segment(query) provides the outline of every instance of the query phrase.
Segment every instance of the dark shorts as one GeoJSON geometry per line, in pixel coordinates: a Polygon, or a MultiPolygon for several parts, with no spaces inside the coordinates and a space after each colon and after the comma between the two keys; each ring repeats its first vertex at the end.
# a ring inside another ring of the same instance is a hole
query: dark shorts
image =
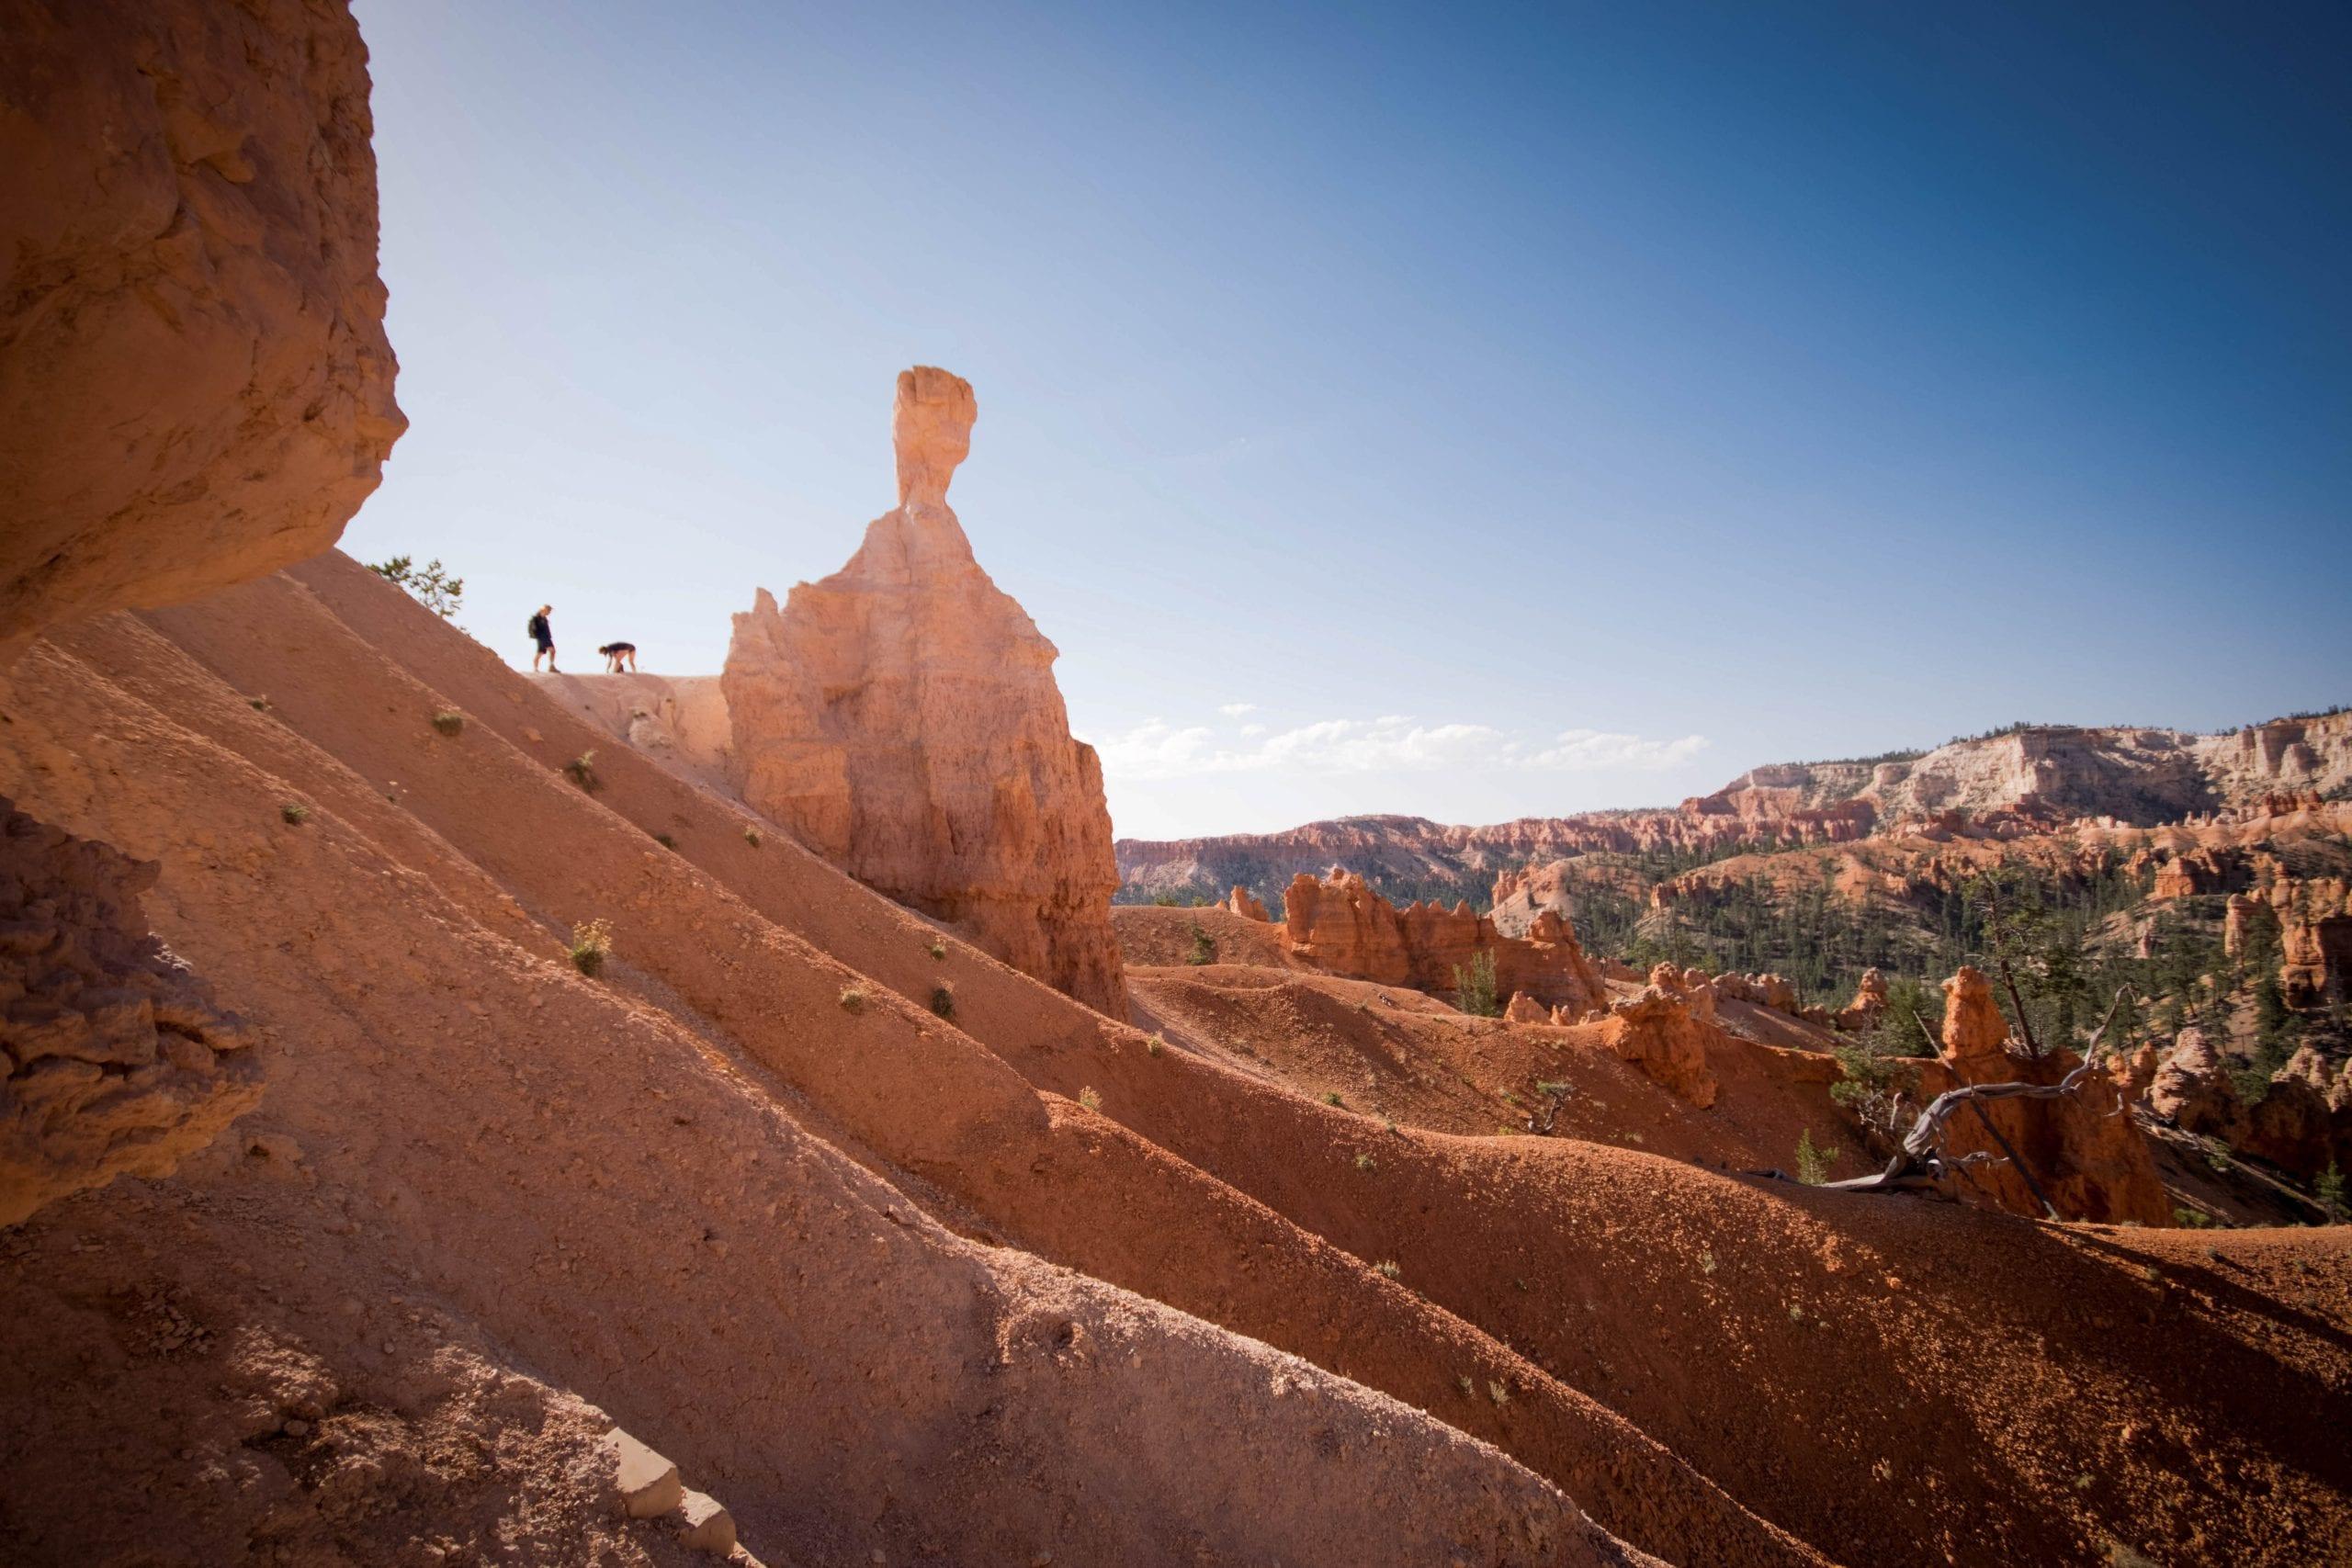
{"type": "Polygon", "coordinates": [[[537,651],[541,653],[548,653],[554,651],[555,644],[551,638],[542,637],[535,639],[537,651]]]}

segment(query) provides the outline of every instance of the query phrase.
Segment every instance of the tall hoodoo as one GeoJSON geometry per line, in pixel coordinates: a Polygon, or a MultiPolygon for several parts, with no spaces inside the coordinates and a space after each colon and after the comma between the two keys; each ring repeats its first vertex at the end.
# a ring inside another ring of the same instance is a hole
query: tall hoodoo
{"type": "Polygon", "coordinates": [[[853,875],[901,902],[949,921],[994,955],[1118,1018],[1125,1015],[1125,978],[1107,907],[1117,880],[1099,762],[1091,748],[1073,739],[1051,667],[1057,650],[979,566],[945,494],[978,414],[970,385],[943,369],[917,367],[899,375],[892,423],[899,505],[869,525],[862,547],[836,575],[793,588],[782,608],[762,589],[752,610],[737,615],[722,682],[732,725],[735,764],[745,800],[853,875]]]}

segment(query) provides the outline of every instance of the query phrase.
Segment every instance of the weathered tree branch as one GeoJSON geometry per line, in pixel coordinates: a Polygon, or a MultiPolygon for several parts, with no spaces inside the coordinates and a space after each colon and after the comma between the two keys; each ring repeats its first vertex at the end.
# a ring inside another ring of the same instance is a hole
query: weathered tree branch
{"type": "MultiPolygon", "coordinates": [[[[1827,1190],[1851,1191],[1908,1190],[1939,1184],[1947,1170],[1962,1162],[1945,1159],[1942,1151],[1948,1120],[1964,1104],[1980,1109],[1984,1100],[2009,1099],[2056,1099],[2072,1095],[2097,1067],[2102,1039],[2133,987],[2122,986],[2085,1047],[2081,1061],[2055,1085],[2040,1085],[2018,1081],[1961,1086],[1939,1095],[1924,1110],[1884,1169],[1875,1175],[1825,1184],[1827,1190]]],[[[2045,1197],[2034,1187],[2046,1210],[2055,1214],[2045,1197]]]]}

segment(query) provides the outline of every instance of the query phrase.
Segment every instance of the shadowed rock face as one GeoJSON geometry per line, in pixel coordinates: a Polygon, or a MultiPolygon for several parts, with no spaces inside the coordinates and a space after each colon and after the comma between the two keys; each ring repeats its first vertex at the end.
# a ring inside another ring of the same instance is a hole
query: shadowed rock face
{"type": "Polygon", "coordinates": [[[194,0],[0,0],[0,664],[45,626],[111,608],[177,603],[325,550],[379,480],[380,466],[405,423],[393,400],[394,359],[382,326],[386,295],[377,274],[377,200],[365,50],[345,5],[323,0],[252,0],[233,6],[194,0]]]}
{"type": "Polygon", "coordinates": [[[744,799],[856,877],[900,902],[946,920],[1002,960],[1117,1018],[1125,1016],[1125,978],[1107,907],[1116,878],[1099,762],[1092,749],[1073,739],[1051,667],[1057,650],[978,565],[944,493],[967,449],[977,408],[969,385],[943,370],[922,367],[900,375],[892,424],[901,504],[869,525],[863,546],[838,574],[794,588],[781,610],[765,589],[736,621],[722,682],[730,719],[734,763],[744,799]]]}
{"type": "Polygon", "coordinates": [[[129,1175],[163,1176],[258,1100],[262,1081],[247,1032],[237,1020],[216,1010],[208,992],[145,928],[138,896],[155,880],[155,866],[38,822],[0,797],[0,1225],[16,1224],[52,1200],[129,1175]]]}

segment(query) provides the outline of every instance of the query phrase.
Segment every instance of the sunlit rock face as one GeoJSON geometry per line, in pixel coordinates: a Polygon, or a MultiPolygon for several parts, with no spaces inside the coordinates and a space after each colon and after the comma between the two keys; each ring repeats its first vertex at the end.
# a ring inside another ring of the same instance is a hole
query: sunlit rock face
{"type": "MultiPolygon", "coordinates": [[[[1945,1154],[1957,1162],[1979,1155],[1962,1184],[1967,1196],[2020,1214],[2040,1215],[2044,1196],[2063,1219],[2161,1225],[2171,1223],[2171,1209],[2146,1140],[2130,1116],[2120,1113],[2129,1080],[2129,1064],[2105,1066],[2068,1097],[2050,1099],[2004,1099],[1981,1103],[1982,1120],[1973,1113],[1953,1116],[1946,1122],[1945,1154]]],[[[1922,1067],[1919,1091],[1924,1099],[1962,1085],[2022,1081],[2056,1085],[2081,1059],[2061,1047],[2029,1056],[2018,1046],[1986,976],[1964,965],[1942,984],[1946,1002],[1941,1054],[1922,1067]]]]}
{"type": "Polygon", "coordinates": [[[945,493],[967,452],[978,410],[970,385],[944,370],[920,367],[899,376],[893,423],[900,505],[870,524],[859,551],[831,578],[795,586],[781,607],[764,589],[736,622],[723,678],[738,781],[745,800],[871,887],[947,921],[1002,960],[1114,1016],[1125,1016],[1125,977],[1107,908],[1116,878],[1100,766],[1094,750],[1074,739],[1051,668],[1057,650],[980,567],[945,493]]]}
{"type": "Polygon", "coordinates": [[[1554,909],[1540,910],[1528,923],[1524,938],[1504,937],[1492,922],[1460,903],[1451,909],[1420,901],[1398,909],[1357,874],[1335,866],[1322,878],[1298,874],[1284,893],[1286,950],[1294,959],[1327,973],[1442,993],[1455,989],[1457,971],[1466,971],[1482,952],[1492,958],[1498,997],[1521,992],[1544,1009],[1566,1007],[1575,1017],[1607,1001],[1606,985],[1565,919],[1554,909]]]}
{"type": "Polygon", "coordinates": [[[377,272],[377,197],[365,50],[346,6],[323,0],[0,2],[0,663],[47,625],[107,609],[176,603],[323,551],[379,482],[382,462],[405,423],[393,400],[394,359],[383,328],[386,294],[377,272]]]}

